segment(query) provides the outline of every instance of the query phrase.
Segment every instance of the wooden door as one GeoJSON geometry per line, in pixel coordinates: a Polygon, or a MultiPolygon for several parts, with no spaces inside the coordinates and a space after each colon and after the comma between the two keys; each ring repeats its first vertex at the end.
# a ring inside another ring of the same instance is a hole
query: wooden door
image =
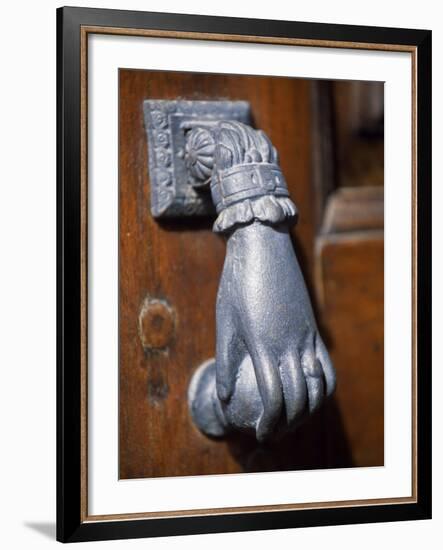
{"type": "MultiPolygon", "coordinates": [[[[120,478],[134,478],[376,465],[383,463],[383,219],[378,216],[372,227],[353,225],[350,231],[360,235],[349,244],[343,240],[337,244],[334,232],[339,223],[323,232],[325,211],[332,210],[327,197],[336,184],[333,180],[333,150],[328,144],[331,140],[330,112],[324,109],[325,85],[314,81],[287,78],[121,70],[119,77],[120,170],[119,297],[120,403],[119,450],[120,478]],[[197,430],[190,419],[187,403],[187,388],[194,370],[215,353],[215,300],[225,252],[225,240],[211,231],[212,219],[196,219],[157,221],[151,217],[146,134],[143,121],[143,101],[147,99],[178,99],[245,100],[250,102],[254,126],[265,131],[277,149],[290,193],[300,212],[300,220],[293,233],[294,245],[311,294],[320,328],[334,359],[339,377],[336,396],[297,431],[280,442],[261,445],[240,434],[221,441],[211,440],[197,430]],[[367,361],[355,361],[359,348],[367,361]],[[357,285],[363,280],[370,295],[357,285]],[[355,321],[362,327],[360,331],[352,329],[355,321]],[[348,275],[354,283],[347,287],[348,275]]],[[[362,204],[358,196],[353,202],[362,204]]]]}

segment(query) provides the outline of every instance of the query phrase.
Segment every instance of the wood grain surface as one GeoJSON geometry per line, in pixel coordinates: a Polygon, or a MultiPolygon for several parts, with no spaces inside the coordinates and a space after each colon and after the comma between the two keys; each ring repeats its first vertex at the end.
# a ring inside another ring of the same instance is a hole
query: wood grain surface
{"type": "Polygon", "coordinates": [[[384,277],[383,188],[377,187],[340,188],[330,198],[325,215],[324,232],[318,237],[316,246],[317,294],[321,300],[321,319],[327,331],[332,359],[336,369],[338,383],[333,403],[340,422],[328,421],[329,455],[329,465],[333,464],[342,454],[341,444],[343,432],[351,463],[357,466],[368,466],[383,465],[384,459],[384,277]]]}

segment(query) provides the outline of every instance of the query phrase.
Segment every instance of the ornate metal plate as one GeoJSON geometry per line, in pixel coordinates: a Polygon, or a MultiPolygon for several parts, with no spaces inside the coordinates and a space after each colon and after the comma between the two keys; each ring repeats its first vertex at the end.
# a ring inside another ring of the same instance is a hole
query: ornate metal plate
{"type": "Polygon", "coordinates": [[[192,178],[186,167],[186,133],[195,121],[204,121],[206,125],[218,120],[233,120],[250,124],[250,110],[249,103],[244,101],[195,101],[173,100],[145,100],[144,105],[144,115],[148,146],[149,170],[151,189],[151,214],[157,218],[167,218],[187,216],[215,216],[215,209],[211,200],[210,191],[192,178]]]}

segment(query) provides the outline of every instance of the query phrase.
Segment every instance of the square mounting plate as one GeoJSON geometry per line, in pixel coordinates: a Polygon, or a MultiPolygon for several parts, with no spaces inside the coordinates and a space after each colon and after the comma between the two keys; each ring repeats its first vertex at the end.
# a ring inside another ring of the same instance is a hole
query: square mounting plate
{"type": "Polygon", "coordinates": [[[171,218],[195,216],[215,216],[215,211],[209,190],[193,187],[191,179],[186,168],[185,156],[186,132],[184,128],[187,122],[194,120],[210,121],[223,120],[231,120],[250,124],[250,107],[248,102],[242,101],[197,101],[175,100],[145,100],[144,105],[144,116],[148,145],[149,172],[151,192],[151,212],[154,218],[171,218]]]}

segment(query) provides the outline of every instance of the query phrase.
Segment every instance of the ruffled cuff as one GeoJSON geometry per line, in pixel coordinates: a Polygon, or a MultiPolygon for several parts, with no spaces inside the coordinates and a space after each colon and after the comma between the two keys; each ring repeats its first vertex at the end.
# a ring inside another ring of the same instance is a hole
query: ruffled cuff
{"type": "Polygon", "coordinates": [[[297,209],[291,199],[284,197],[279,197],[272,195],[266,195],[255,199],[246,199],[222,210],[218,216],[213,226],[213,231],[219,233],[224,233],[232,231],[236,226],[248,224],[254,221],[258,221],[274,225],[285,223],[289,225],[296,223],[298,215],[297,209]]]}

